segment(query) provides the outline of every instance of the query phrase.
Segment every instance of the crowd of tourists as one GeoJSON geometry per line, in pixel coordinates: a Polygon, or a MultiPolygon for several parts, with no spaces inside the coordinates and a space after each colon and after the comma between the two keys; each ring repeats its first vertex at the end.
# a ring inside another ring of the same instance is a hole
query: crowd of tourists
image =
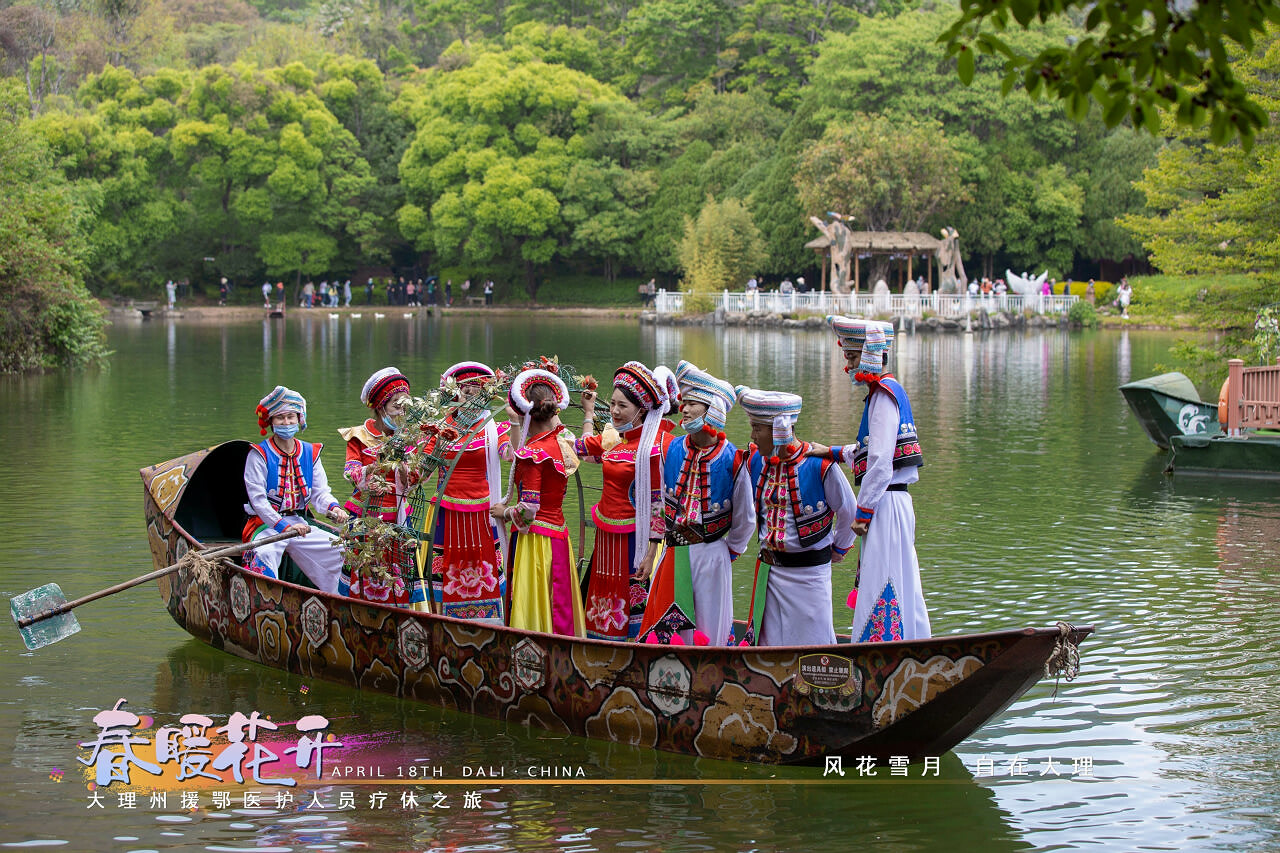
{"type": "Polygon", "coordinates": [[[379,450],[401,429],[413,399],[410,379],[393,366],[376,371],[364,384],[359,397],[369,417],[340,433],[347,446],[342,474],[352,492],[344,502],[335,497],[320,459],[320,446],[298,438],[308,424],[305,398],[279,385],[257,405],[258,425],[264,438],[248,456],[244,476],[248,497],[245,542],[292,529],[299,536],[255,548],[249,568],[275,578],[286,553],[320,591],[529,630],[606,640],[708,645],[822,645],[836,642],[831,571],[860,541],[856,587],[848,594],[854,642],[920,639],[931,635],[914,544],[915,518],[909,487],[918,480],[923,455],[907,393],[886,367],[894,338],[891,324],[837,316],[829,317],[854,387],[866,391],[845,444],[810,442],[796,432],[804,401],[797,394],[735,385],[683,360],[673,370],[629,360],[614,372],[603,430],[594,421],[597,391],[588,377],[578,395],[584,418],[577,436],[561,419],[574,401],[554,361],[545,359],[510,378],[504,421],[489,417],[487,409],[464,405],[469,398],[503,379],[489,365],[467,360],[445,370],[439,385],[455,404],[439,427],[419,440],[447,460],[451,475],[435,484],[433,543],[388,549],[377,573],[352,567],[334,534],[305,521],[306,508],[339,526],[366,514],[402,526],[413,511],[406,498],[419,484],[411,467],[389,469],[379,450]],[[599,500],[590,510],[596,532],[589,562],[579,571],[563,506],[569,480],[585,462],[603,472],[599,500]],[[734,632],[734,568],[751,573],[750,602],[740,630],[734,632]],[[746,413],[752,441],[741,450],[725,437],[725,425],[735,407],[746,413]],[[752,569],[738,561],[757,537],[759,557],[752,569]]]}

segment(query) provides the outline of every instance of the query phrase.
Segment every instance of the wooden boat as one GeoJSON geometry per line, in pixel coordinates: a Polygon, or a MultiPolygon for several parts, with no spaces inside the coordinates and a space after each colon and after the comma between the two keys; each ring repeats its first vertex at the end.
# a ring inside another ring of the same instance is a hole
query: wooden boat
{"type": "Polygon", "coordinates": [[[1220,433],[1217,405],[1200,399],[1193,383],[1181,372],[1172,372],[1131,382],[1121,386],[1120,390],[1131,410],[1150,439],[1162,450],[1169,450],[1172,437],[1183,435],[1214,435],[1220,433]]]}
{"type": "MultiPolygon", "coordinates": [[[[827,756],[919,759],[944,754],[1010,705],[1045,675],[1048,660],[1070,660],[1091,627],[1030,628],[905,642],[809,647],[709,647],[618,643],[563,637],[476,623],[328,595],[286,580],[268,579],[232,564],[185,565],[159,580],[160,594],[175,622],[197,638],[227,652],[283,670],[548,730],[705,757],[763,763],[819,764],[827,756]]],[[[234,441],[143,469],[148,540],[157,567],[172,565],[194,546],[236,539],[244,521],[243,465],[250,443],[234,441]]]]}
{"type": "Polygon", "coordinates": [[[1242,360],[1232,358],[1229,362],[1225,397],[1226,431],[1208,435],[1173,435],[1170,440],[1171,456],[1165,472],[1174,472],[1269,478],[1280,478],[1280,364],[1246,368],[1242,360]]]}

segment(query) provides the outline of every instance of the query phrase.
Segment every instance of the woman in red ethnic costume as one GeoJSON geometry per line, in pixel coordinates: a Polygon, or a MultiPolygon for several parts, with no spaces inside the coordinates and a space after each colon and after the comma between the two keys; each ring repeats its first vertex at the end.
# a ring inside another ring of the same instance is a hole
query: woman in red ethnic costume
{"type": "MultiPolygon", "coordinates": [[[[409,380],[393,366],[376,371],[366,382],[361,393],[361,401],[372,410],[373,416],[360,425],[338,431],[347,443],[344,477],[353,483],[354,492],[344,507],[354,516],[370,515],[389,523],[405,525],[409,510],[405,497],[412,483],[407,471],[399,468],[389,472],[379,466],[378,457],[382,444],[399,426],[410,398],[409,380]]],[[[339,593],[355,598],[421,610],[426,610],[425,588],[413,548],[395,545],[386,558],[388,575],[385,579],[350,569],[339,582],[339,593]]]]}
{"type": "MultiPolygon", "coordinates": [[[[449,441],[441,473],[457,461],[439,499],[432,564],[434,593],[438,611],[452,617],[503,625],[505,584],[502,571],[505,542],[500,550],[490,509],[502,501],[500,461],[511,461],[510,422],[495,423],[483,410],[478,410],[486,420],[480,432],[472,434],[477,422],[466,423],[456,409],[445,418],[449,433],[436,436],[435,441],[449,441]]],[[[480,362],[463,361],[445,370],[441,378],[441,388],[453,390],[458,404],[482,390],[485,383],[496,380],[495,371],[480,362]]]]}
{"type": "Polygon", "coordinates": [[[601,500],[591,510],[597,529],[588,581],[585,606],[587,637],[623,641],[638,637],[647,599],[648,581],[658,557],[665,530],[662,496],[662,459],[670,442],[670,425],[661,418],[673,403],[666,382],[639,362],[631,361],[616,370],[609,416],[622,441],[614,446],[595,433],[590,415],[594,408],[596,392],[583,390],[582,401],[586,417],[582,437],[575,443],[575,452],[582,459],[603,464],[603,489],[601,500]]]}
{"type": "Polygon", "coordinates": [[[558,413],[569,405],[569,392],[562,379],[547,371],[533,368],[522,372],[514,379],[509,394],[509,408],[523,416],[520,445],[514,452],[512,507],[496,506],[492,514],[513,524],[511,571],[510,625],[516,628],[580,637],[585,635],[584,611],[563,509],[563,499],[569,477],[580,463],[573,449],[574,435],[561,424],[558,413]]]}

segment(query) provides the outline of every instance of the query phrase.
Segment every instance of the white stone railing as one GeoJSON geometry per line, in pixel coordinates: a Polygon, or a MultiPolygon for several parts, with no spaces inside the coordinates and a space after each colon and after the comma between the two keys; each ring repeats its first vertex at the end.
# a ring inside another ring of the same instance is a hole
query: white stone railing
{"type": "MultiPolygon", "coordinates": [[[[714,297],[714,307],[732,315],[760,311],[771,313],[843,314],[853,316],[921,316],[925,313],[941,317],[962,317],[973,312],[1024,311],[1049,315],[1066,314],[1080,297],[1072,295],[1026,296],[1014,294],[978,296],[933,293],[919,296],[859,294],[834,294],[827,292],[794,293],[786,295],[775,292],[736,292],[724,291],[714,297]]],[[[654,309],[659,314],[682,313],[684,294],[678,291],[659,290],[654,299],[654,309]]]]}

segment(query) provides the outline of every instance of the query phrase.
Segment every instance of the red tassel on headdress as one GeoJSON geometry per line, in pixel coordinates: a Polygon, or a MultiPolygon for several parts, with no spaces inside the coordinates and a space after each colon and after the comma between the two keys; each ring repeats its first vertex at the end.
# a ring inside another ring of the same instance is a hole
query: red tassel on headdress
{"type": "Polygon", "coordinates": [[[704,424],[702,428],[703,432],[713,437],[715,436],[717,431],[714,427],[709,424],[704,424]]]}
{"type": "Polygon", "coordinates": [[[769,459],[770,465],[778,465],[781,461],[780,457],[776,455],[772,455],[769,459]]]}
{"type": "Polygon", "coordinates": [[[258,419],[258,424],[260,427],[260,434],[264,436],[268,433],[266,428],[270,421],[270,416],[268,410],[263,405],[258,404],[255,411],[258,419]]]}
{"type": "Polygon", "coordinates": [[[706,646],[710,645],[710,640],[708,636],[699,630],[695,629],[693,637],[694,641],[694,645],[701,646],[706,646]]]}

